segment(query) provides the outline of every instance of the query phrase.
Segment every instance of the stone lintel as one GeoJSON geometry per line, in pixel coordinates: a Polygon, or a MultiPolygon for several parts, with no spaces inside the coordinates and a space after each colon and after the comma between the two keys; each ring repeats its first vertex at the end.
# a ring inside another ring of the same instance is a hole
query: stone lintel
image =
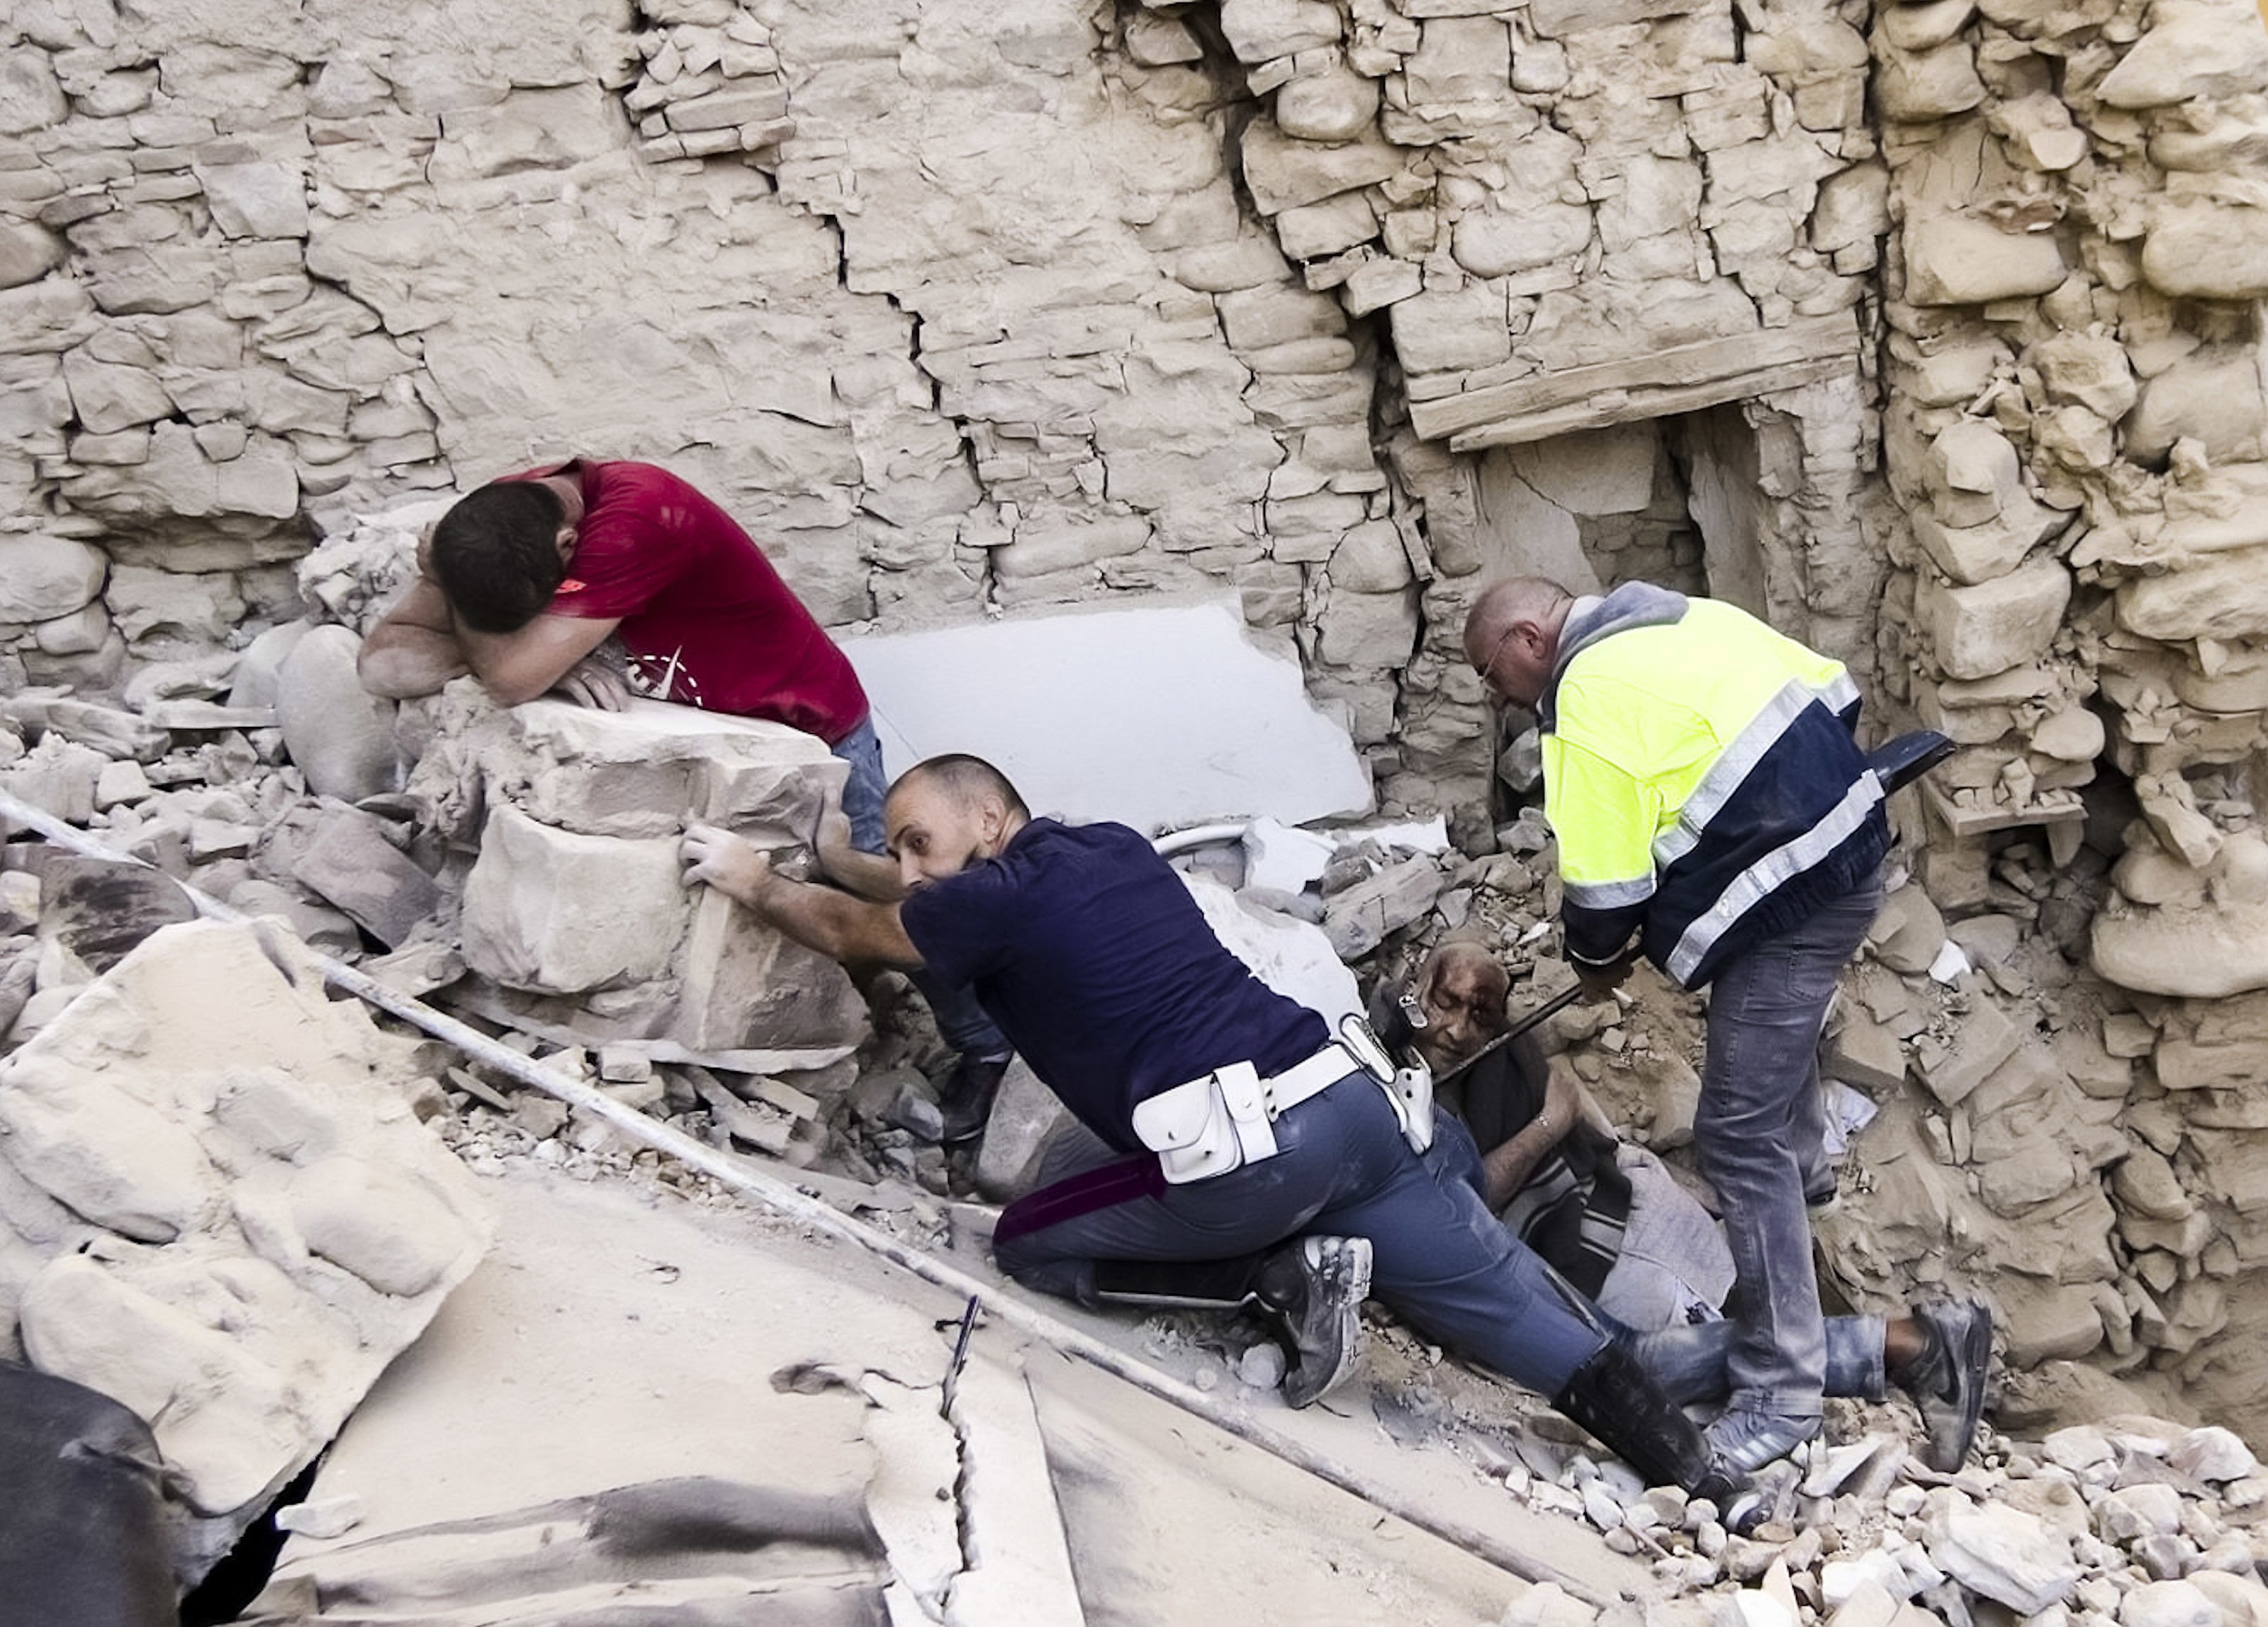
{"type": "Polygon", "coordinates": [[[1576,431],[1666,416],[1814,382],[1855,366],[1858,349],[1855,317],[1847,311],[1776,328],[1685,344],[1636,358],[1568,369],[1410,405],[1413,427],[1425,439],[1448,438],[1454,452],[1536,440],[1576,431]]]}

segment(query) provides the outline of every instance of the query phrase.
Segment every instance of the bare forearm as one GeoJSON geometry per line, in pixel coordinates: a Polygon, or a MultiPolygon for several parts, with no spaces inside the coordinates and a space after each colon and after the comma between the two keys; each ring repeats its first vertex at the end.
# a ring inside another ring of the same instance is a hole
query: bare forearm
{"type": "Polygon", "coordinates": [[[843,846],[823,847],[819,854],[821,867],[830,880],[865,900],[885,904],[899,902],[905,894],[898,866],[885,857],[843,846]]]}
{"type": "Polygon", "coordinates": [[[1544,1129],[1544,1121],[1540,1118],[1484,1156],[1484,1196],[1491,1211],[1501,1209],[1523,1186],[1556,1145],[1558,1137],[1544,1129]]]}
{"type": "Polygon", "coordinates": [[[730,895],[768,924],[799,943],[839,961],[865,961],[918,967],[921,959],[906,937],[894,905],[870,902],[836,888],[793,881],[768,872],[757,886],[730,888],[730,895]]]}
{"type": "Polygon", "coordinates": [[[424,627],[381,624],[366,638],[357,655],[357,674],[364,688],[373,695],[390,699],[406,699],[434,694],[448,682],[470,670],[460,646],[449,634],[424,627]]]}
{"type": "Polygon", "coordinates": [[[1571,1130],[1580,1111],[1580,1086],[1565,1065],[1555,1059],[1548,1073],[1543,1102],[1535,1119],[1484,1158],[1484,1196],[1491,1210],[1498,1209],[1512,1198],[1571,1130]]]}

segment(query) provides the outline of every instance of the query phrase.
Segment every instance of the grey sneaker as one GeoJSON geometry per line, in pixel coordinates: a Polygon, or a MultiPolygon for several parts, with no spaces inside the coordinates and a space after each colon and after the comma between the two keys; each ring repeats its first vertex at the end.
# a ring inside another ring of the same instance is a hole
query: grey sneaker
{"type": "Polygon", "coordinates": [[[1911,1314],[1922,1326],[1927,1341],[1923,1353],[1907,1366],[1888,1376],[1915,1402],[1927,1432],[1923,1461],[1935,1472],[1948,1474],[1957,1471],[1968,1457],[1980,1421],[1992,1354],[1992,1321],[1989,1307],[1974,1300],[1931,1302],[1911,1307],[1911,1314]]]}
{"type": "Polygon", "coordinates": [[[1294,1408],[1308,1407],[1351,1375],[1359,1368],[1361,1353],[1360,1307],[1369,1291],[1373,1260],[1368,1239],[1308,1235],[1292,1244],[1292,1260],[1299,1272],[1299,1287],[1287,1303],[1270,1304],[1292,1346],[1293,1357],[1282,1387],[1285,1402],[1294,1408]]]}
{"type": "Polygon", "coordinates": [[[1822,1421],[1817,1417],[1800,1417],[1738,1409],[1727,1410],[1709,1425],[1705,1437],[1713,1455],[1730,1469],[1742,1475],[1751,1475],[1766,1465],[1788,1455],[1819,1434],[1822,1421]]]}
{"type": "Polygon", "coordinates": [[[1762,1526],[1792,1520],[1802,1474],[1795,1463],[1784,1459],[1765,1465],[1749,1483],[1720,1505],[1720,1521],[1734,1535],[1753,1536],[1762,1526]]]}

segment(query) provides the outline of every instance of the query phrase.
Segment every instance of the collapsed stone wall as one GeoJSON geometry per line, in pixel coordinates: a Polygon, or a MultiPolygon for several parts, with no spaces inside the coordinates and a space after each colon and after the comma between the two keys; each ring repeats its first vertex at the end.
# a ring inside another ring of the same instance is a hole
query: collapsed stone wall
{"type": "Polygon", "coordinates": [[[572,6],[240,9],[220,0],[32,0],[0,26],[0,684],[113,685],[134,665],[202,649],[300,614],[290,563],[343,515],[571,452],[665,460],[726,502],[831,626],[979,617],[992,608],[1187,588],[1237,592],[1253,626],[1297,637],[1315,691],[1343,702],[1391,806],[1450,808],[1468,844],[1487,846],[1491,735],[1455,640],[1469,593],[1497,571],[1537,568],[1603,585],[1639,576],[1727,594],[1853,664],[1872,690],[1963,744],[1917,858],[1938,905],[2088,955],[2110,1010],[2038,1012],[2003,1062],[2056,1040],[2058,1117],[2020,1066],[1948,1096],[1919,1011],[1881,989],[1868,1020],[1897,1030],[1879,1085],[1936,1163],[1967,1165],[1996,1220],[1990,1250],[1960,1248],[1958,1204],[1901,1245],[1992,1277],[2028,1307],[2028,1349],[2213,1376],[2259,1255],[2257,1154],[2268,858],[2249,778],[2264,706],[2256,552],[2268,542],[2257,297],[2268,289],[2258,160],[2268,49],[2242,0],[1940,0],[1880,8],[1800,0],[1196,0],[1191,4],[579,0],[572,6]]]}
{"type": "Polygon", "coordinates": [[[2074,1019],[2066,990],[2028,1000],[2003,1064],[1963,1079],[1912,1128],[2020,1173],[1978,1193],[1990,1218],[2056,1248],[1985,1246],[1959,1235],[1943,1196],[1907,1189],[1927,1242],[1888,1253],[1984,1255],[2029,1315],[2035,1355],[2068,1355],[2189,1380],[2191,1399],[2249,1428],[2259,1422],[2245,1292],[2263,1261],[2259,1020],[2264,846],[2250,776],[2262,744],[2260,547],[2267,543],[2258,300],[2268,290],[2260,153],[2268,40],[2251,5],[2205,0],[2061,6],[1946,0],[1881,8],[1871,31],[1894,234],[1885,268],[1885,467],[1911,528],[1891,533],[1882,630],[1884,687],[1962,746],[1927,801],[1921,871],[1939,906],[2059,946],[2110,985],[2082,980],[2105,1010],[2074,1019]]]}
{"type": "MultiPolygon", "coordinates": [[[[46,0],[12,13],[0,46],[0,376],[11,435],[0,457],[0,680],[104,686],[136,661],[213,644],[297,610],[286,563],[342,514],[575,451],[667,460],[747,520],[828,624],[978,616],[990,607],[1176,588],[1239,592],[1255,627],[1295,632],[1318,691],[1344,702],[1395,801],[1484,815],[1488,758],[1478,695],[1447,648],[1481,565],[1587,571],[1571,506],[1514,502],[1500,443],[1734,401],[1800,427],[1779,454],[1757,598],[1865,660],[1869,592],[1850,493],[1873,438],[1856,322],[1881,222],[1858,35],[1830,6],[1800,4],[1755,33],[1720,3],[1501,8],[1470,0],[1237,0],[1163,9],[1040,0],[977,9],[909,0],[853,11],[777,0],[581,0],[571,9],[302,7],[275,18],[188,1],[46,0]]],[[[1619,574],[1692,571],[1662,516],[1619,574]]]]}

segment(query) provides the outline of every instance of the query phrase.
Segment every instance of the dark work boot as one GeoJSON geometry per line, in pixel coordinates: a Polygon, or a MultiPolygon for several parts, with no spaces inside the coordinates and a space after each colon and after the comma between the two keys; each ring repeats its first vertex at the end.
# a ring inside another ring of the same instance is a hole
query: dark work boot
{"type": "Polygon", "coordinates": [[[1635,1469],[1650,1485],[1675,1484],[1691,1496],[1711,1498],[1721,1508],[1745,1482],[1711,1454],[1703,1433],[1627,1350],[1610,1342],[1580,1366],[1551,1403],[1635,1469]]]}
{"type": "Polygon", "coordinates": [[[1282,1387],[1286,1403],[1294,1408],[1307,1407],[1351,1376],[1359,1366],[1361,1349],[1360,1307],[1368,1293],[1372,1272],[1372,1247],[1367,1238],[1308,1235],[1273,1253],[1263,1268],[1258,1297],[1261,1307],[1279,1322],[1293,1358],[1282,1387]]]}
{"type": "Polygon", "coordinates": [[[1917,1404],[1928,1434],[1923,1461],[1934,1471],[1949,1475],[1958,1470],[1967,1458],[1979,1425],[1992,1355],[1992,1322],[1990,1309],[1978,1301],[1940,1301],[1911,1306],[1911,1314],[1925,1332],[1926,1344],[1922,1353],[1908,1365],[1886,1375],[1917,1404]]]}
{"type": "Polygon", "coordinates": [[[1012,1053],[982,1058],[964,1054],[960,1057],[939,1093],[939,1105],[943,1123],[939,1140],[947,1145],[978,1138],[985,1131],[998,1086],[1012,1057],[1012,1053]]]}
{"type": "Polygon", "coordinates": [[[1359,1368],[1361,1351],[1360,1307],[1369,1290],[1372,1248],[1366,1239],[1307,1235],[1267,1252],[1217,1262],[1097,1261],[1093,1271],[1095,1300],[1146,1307],[1256,1311],[1271,1325],[1289,1359],[1282,1390],[1287,1404],[1296,1408],[1311,1404],[1344,1381],[1359,1368]]]}

